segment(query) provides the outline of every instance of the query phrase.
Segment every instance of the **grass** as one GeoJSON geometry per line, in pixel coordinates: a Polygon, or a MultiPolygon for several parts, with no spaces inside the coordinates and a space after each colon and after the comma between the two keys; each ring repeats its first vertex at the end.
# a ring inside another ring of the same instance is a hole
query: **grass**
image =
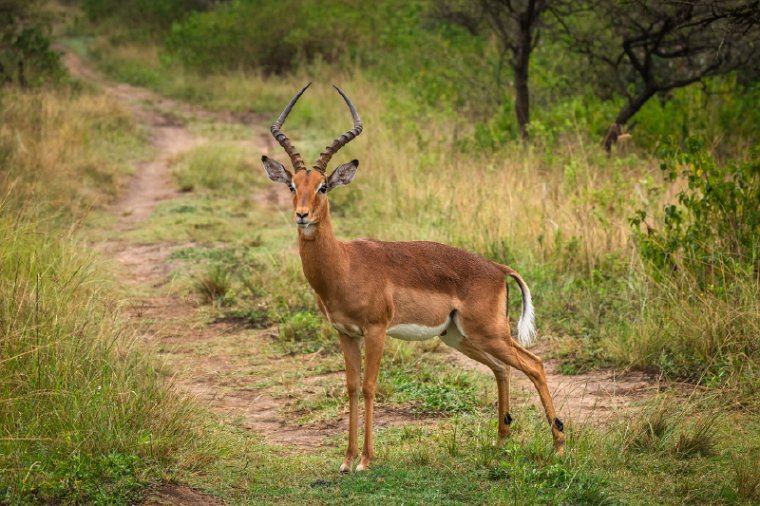
{"type": "Polygon", "coordinates": [[[254,182],[253,171],[257,169],[242,150],[234,145],[226,145],[222,143],[207,145],[196,148],[180,157],[174,168],[174,176],[182,192],[190,192],[196,190],[209,190],[216,193],[235,194],[250,192],[254,182]]]}
{"type": "Polygon", "coordinates": [[[166,387],[164,380],[148,359],[132,347],[133,336],[119,316],[119,292],[102,265],[102,261],[81,236],[76,223],[91,209],[105,206],[118,191],[136,153],[142,152],[141,135],[131,118],[112,100],[101,95],[69,90],[20,92],[9,88],[0,103],[0,175],[0,237],[0,407],[0,502],[10,504],[45,503],[85,503],[108,504],[126,502],[175,463],[178,450],[186,446],[193,432],[193,407],[166,387]]]}
{"type": "Polygon", "coordinates": [[[39,210],[47,214],[63,214],[67,217],[81,217],[91,209],[101,207],[113,199],[132,170],[131,162],[148,154],[142,136],[132,117],[112,99],[104,95],[78,92],[68,86],[58,91],[44,90],[25,92],[10,88],[6,89],[0,97],[0,161],[4,169],[0,177],[3,201],[12,209],[39,210]]]}

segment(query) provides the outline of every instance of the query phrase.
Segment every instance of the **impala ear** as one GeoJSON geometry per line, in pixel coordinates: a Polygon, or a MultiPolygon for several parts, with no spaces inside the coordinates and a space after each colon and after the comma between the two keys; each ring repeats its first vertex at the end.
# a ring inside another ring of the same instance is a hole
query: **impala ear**
{"type": "Polygon", "coordinates": [[[338,166],[327,179],[328,191],[334,189],[335,187],[347,185],[352,181],[358,168],[359,162],[358,160],[351,160],[353,161],[338,166]]]}
{"type": "Polygon", "coordinates": [[[261,160],[268,177],[271,181],[286,184],[291,184],[292,180],[292,174],[279,162],[266,156],[262,156],[261,160]]]}

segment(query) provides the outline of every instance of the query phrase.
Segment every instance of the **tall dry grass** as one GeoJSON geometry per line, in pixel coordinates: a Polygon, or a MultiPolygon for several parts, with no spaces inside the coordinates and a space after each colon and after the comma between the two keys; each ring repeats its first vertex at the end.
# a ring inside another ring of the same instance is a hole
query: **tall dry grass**
{"type": "Polygon", "coordinates": [[[75,223],[89,208],[102,206],[114,196],[128,167],[128,157],[141,147],[140,135],[130,117],[110,99],[98,94],[47,90],[21,92],[6,88],[0,101],[0,359],[0,503],[127,503],[142,486],[157,479],[177,459],[177,453],[192,436],[189,405],[166,388],[164,378],[131,345],[132,338],[119,317],[118,291],[99,264],[99,256],[80,237],[75,223]]]}
{"type": "Polygon", "coordinates": [[[70,89],[58,91],[42,90],[27,92],[6,88],[0,98],[0,182],[6,213],[13,208],[29,209],[38,205],[43,206],[50,212],[65,212],[71,214],[80,214],[90,208],[102,206],[114,197],[124,179],[132,170],[129,161],[145,152],[140,133],[129,114],[117,105],[115,101],[102,94],[80,93],[70,89]]]}

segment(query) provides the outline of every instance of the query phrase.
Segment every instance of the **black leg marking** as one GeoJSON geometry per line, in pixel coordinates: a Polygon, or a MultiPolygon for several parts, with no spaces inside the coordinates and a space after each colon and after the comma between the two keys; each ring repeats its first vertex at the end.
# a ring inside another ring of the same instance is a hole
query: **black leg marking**
{"type": "Polygon", "coordinates": [[[555,418],[554,421],[554,426],[561,432],[563,432],[564,428],[564,424],[563,423],[559,418],[555,418]]]}
{"type": "Polygon", "coordinates": [[[513,422],[513,418],[511,417],[510,413],[506,413],[504,417],[504,423],[509,426],[513,422]]]}

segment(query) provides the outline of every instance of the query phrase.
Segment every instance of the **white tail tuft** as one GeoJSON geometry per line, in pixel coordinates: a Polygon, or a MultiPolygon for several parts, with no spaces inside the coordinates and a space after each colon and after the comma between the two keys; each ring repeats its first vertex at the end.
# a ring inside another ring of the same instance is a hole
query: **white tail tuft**
{"type": "Polygon", "coordinates": [[[521,291],[523,304],[522,312],[517,327],[517,342],[523,346],[530,346],[534,342],[536,335],[534,310],[531,295],[527,285],[517,272],[508,267],[504,266],[507,270],[507,274],[513,278],[517,283],[521,291]]]}
{"type": "Polygon", "coordinates": [[[532,303],[531,295],[527,285],[521,283],[520,286],[523,299],[523,309],[518,324],[517,341],[523,346],[530,346],[534,342],[536,334],[534,310],[532,303]]]}

